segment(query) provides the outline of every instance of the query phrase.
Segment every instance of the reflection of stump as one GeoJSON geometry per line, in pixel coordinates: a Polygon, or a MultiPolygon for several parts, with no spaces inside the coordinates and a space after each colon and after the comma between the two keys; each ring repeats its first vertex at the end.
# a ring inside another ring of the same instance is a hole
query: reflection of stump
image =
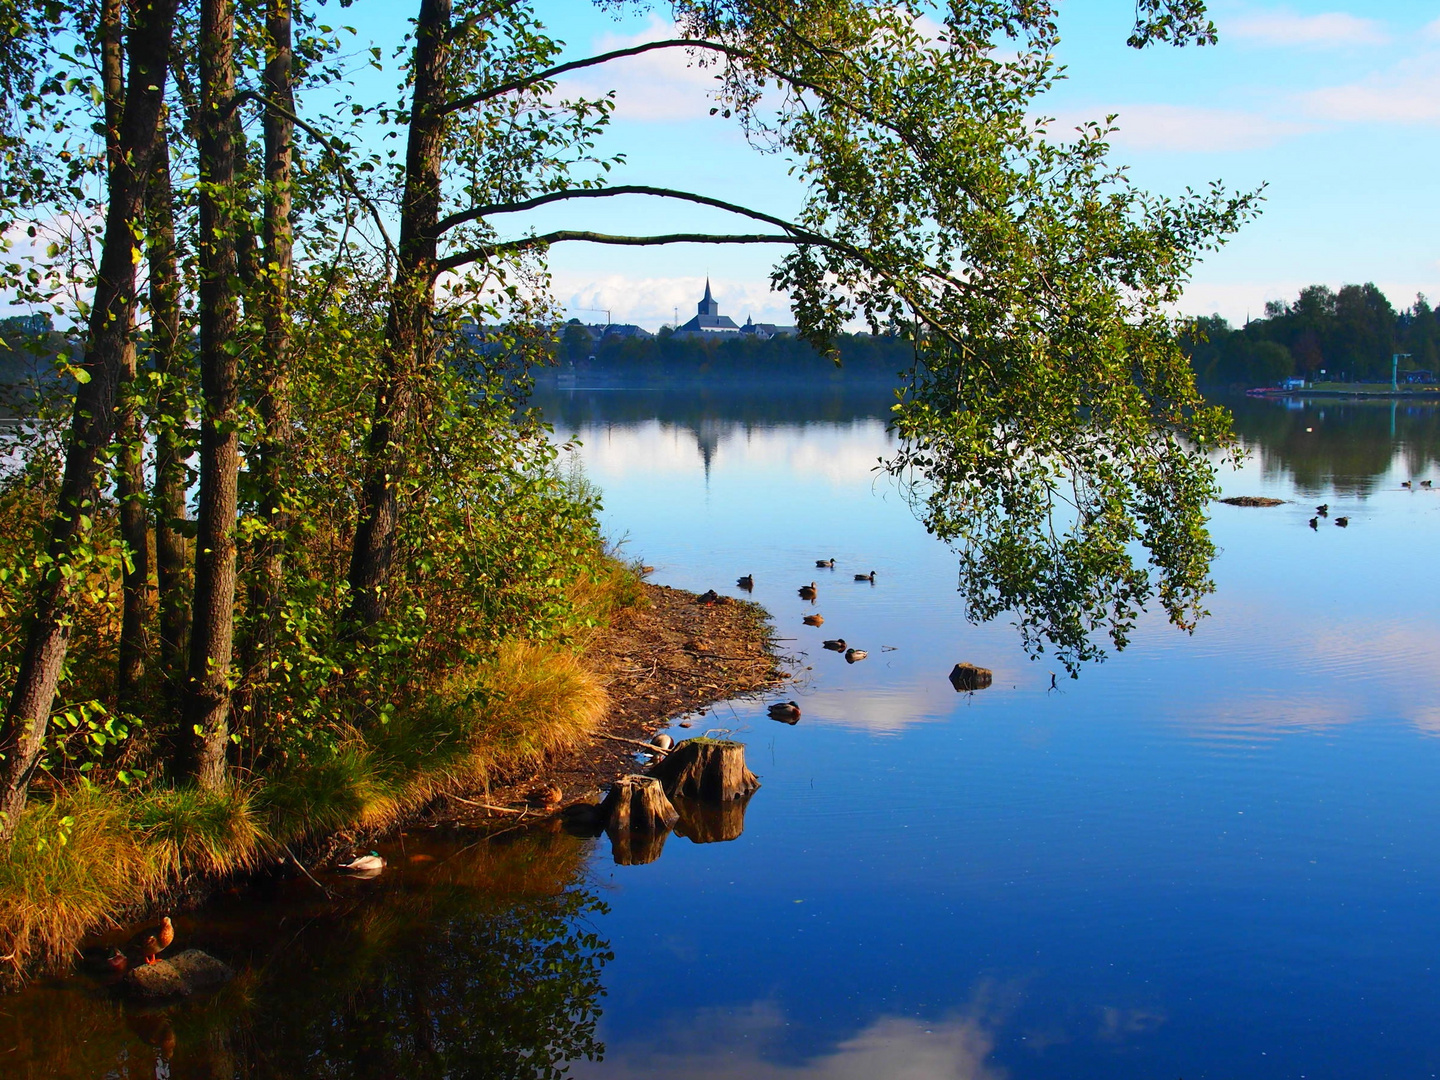
{"type": "Polygon", "coordinates": [[[743,833],[745,813],[750,796],[719,803],[703,802],[678,796],[673,801],[680,818],[675,828],[676,833],[698,844],[724,842],[737,839],[743,833]]]}
{"type": "Polygon", "coordinates": [[[949,679],[957,692],[973,691],[988,688],[992,683],[992,674],[990,670],[971,664],[961,664],[957,663],[950,674],[949,679]]]}
{"type": "Polygon", "coordinates": [[[649,864],[657,860],[661,855],[666,839],[670,834],[668,829],[656,831],[622,830],[610,829],[608,833],[612,847],[612,856],[616,865],[624,866],[649,864]]]}
{"type": "Polygon", "coordinates": [[[710,801],[732,801],[748,795],[760,786],[758,779],[745,766],[745,746],[738,742],[697,737],[680,743],[662,761],[651,767],[649,773],[662,783],[667,794],[710,801]]]}
{"type": "Polygon", "coordinates": [[[599,814],[607,829],[616,832],[636,831],[654,833],[665,833],[674,824],[678,816],[659,781],[649,776],[632,775],[616,780],[600,807],[599,814]]]}

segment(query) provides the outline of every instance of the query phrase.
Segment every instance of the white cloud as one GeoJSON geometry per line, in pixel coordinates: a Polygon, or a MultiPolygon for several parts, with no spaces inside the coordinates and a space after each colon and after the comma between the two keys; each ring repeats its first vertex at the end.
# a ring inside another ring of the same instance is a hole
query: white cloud
{"type": "Polygon", "coordinates": [[[1390,71],[1357,82],[1318,89],[1305,95],[1302,100],[1311,113],[1332,121],[1407,124],[1432,124],[1440,122],[1440,58],[1433,53],[1401,62],[1390,71]]]}
{"type": "MultiPolygon", "coordinates": [[[[612,89],[616,91],[617,108],[614,115],[618,119],[645,121],[693,120],[708,117],[711,103],[708,93],[717,86],[715,78],[719,68],[696,66],[696,59],[687,50],[675,48],[658,50],[615,61],[562,78],[558,84],[561,94],[598,97],[612,89]]],[[[680,36],[676,27],[652,14],[644,31],[629,35],[606,35],[592,42],[592,53],[597,54],[680,36]]]]}
{"type": "Polygon", "coordinates": [[[1253,12],[1219,24],[1222,35],[1269,45],[1313,47],[1343,47],[1381,45],[1390,41],[1390,35],[1381,22],[1340,12],[1304,15],[1284,10],[1253,12]]]}
{"type": "Polygon", "coordinates": [[[1106,114],[1117,113],[1117,131],[1110,137],[1113,144],[1130,149],[1191,152],[1215,152],[1249,150],[1271,145],[1287,137],[1311,130],[1308,125],[1247,111],[1196,106],[1163,104],[1134,104],[1091,109],[1085,112],[1069,111],[1056,119],[1049,129],[1053,136],[1068,137],[1082,122],[1102,119],[1106,114]]]}

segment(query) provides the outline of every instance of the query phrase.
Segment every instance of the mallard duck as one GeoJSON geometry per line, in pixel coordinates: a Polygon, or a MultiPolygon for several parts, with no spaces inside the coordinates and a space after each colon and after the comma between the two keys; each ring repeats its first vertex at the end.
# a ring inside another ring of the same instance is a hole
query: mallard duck
{"type": "Polygon", "coordinates": [[[817,614],[804,615],[802,620],[805,625],[817,627],[821,626],[824,621],[823,615],[817,614]]]}
{"type": "Polygon", "coordinates": [[[833,639],[831,640],[826,640],[822,643],[824,648],[831,651],[844,652],[847,647],[845,639],[833,639]]]}
{"type": "Polygon", "coordinates": [[[814,600],[818,594],[817,583],[813,582],[806,586],[800,587],[798,591],[800,598],[814,600]]]}
{"type": "Polygon", "coordinates": [[[1308,523],[1312,530],[1318,530],[1318,517],[1311,517],[1308,523]]]}
{"type": "Polygon", "coordinates": [[[854,574],[854,580],[858,582],[867,581],[874,584],[876,575],[875,571],[872,570],[869,574],[854,574]]]}
{"type": "Polygon", "coordinates": [[[366,855],[356,857],[350,863],[340,864],[339,869],[362,873],[370,873],[382,871],[386,864],[384,859],[377,851],[372,851],[366,855]]]}
{"type": "Polygon", "coordinates": [[[1345,528],[1348,527],[1349,521],[1348,516],[1335,517],[1335,524],[1339,527],[1345,528]]]}
{"type": "Polygon", "coordinates": [[[864,650],[852,648],[848,648],[845,652],[845,658],[847,662],[852,664],[867,658],[868,652],[864,650]]]}
{"type": "Polygon", "coordinates": [[[1432,481],[1427,479],[1420,482],[1420,486],[1423,488],[1432,488],[1432,481]]]}
{"type": "Polygon", "coordinates": [[[1401,488],[1412,489],[1412,481],[1405,481],[1401,483],[1401,488]]]}
{"type": "Polygon", "coordinates": [[[1328,511],[1329,507],[1328,504],[1321,504],[1316,507],[1316,513],[1320,516],[1328,516],[1328,511]]]}
{"type": "Polygon", "coordinates": [[[540,809],[554,809],[560,806],[564,800],[564,792],[558,785],[549,784],[536,786],[528,792],[527,801],[531,806],[540,809]]]}
{"type": "Polygon", "coordinates": [[[129,968],[129,963],[123,952],[115,947],[104,961],[108,969],[118,974],[122,974],[129,968]]]}
{"type": "Polygon", "coordinates": [[[827,560],[816,560],[816,568],[834,568],[836,563],[835,559],[833,557],[827,560]]]}
{"type": "Polygon", "coordinates": [[[715,590],[711,589],[702,594],[699,598],[700,604],[712,605],[718,603],[720,599],[719,595],[715,590]]]}
{"type": "Polygon", "coordinates": [[[774,703],[768,707],[768,712],[771,719],[792,724],[800,719],[801,711],[798,703],[793,701],[774,703]]]}
{"type": "Polygon", "coordinates": [[[158,955],[163,949],[155,935],[153,934],[146,937],[141,950],[145,965],[153,965],[156,961],[158,955]]]}
{"type": "Polygon", "coordinates": [[[670,750],[674,745],[674,740],[669,734],[663,733],[658,733],[650,739],[650,744],[662,750],[670,750]]]}
{"type": "Polygon", "coordinates": [[[748,591],[753,591],[754,583],[753,575],[748,574],[737,579],[737,586],[743,590],[748,591]]]}

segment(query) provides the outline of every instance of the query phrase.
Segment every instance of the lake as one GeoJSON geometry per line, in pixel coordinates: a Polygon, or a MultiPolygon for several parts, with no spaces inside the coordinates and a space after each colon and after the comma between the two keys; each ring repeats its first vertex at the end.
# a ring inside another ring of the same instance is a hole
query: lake
{"type": "Polygon", "coordinates": [[[1213,507],[1218,592],[1193,636],[1146,617],[1126,650],[1070,679],[1050,657],[1029,658],[1009,624],[970,625],[957,597],[954,556],[928,536],[875,463],[890,450],[883,393],[833,390],[812,398],[791,388],[770,396],[680,390],[548,391],[539,402],[604,494],[606,531],[665,584],[737,594],[735,578],[751,573],[799,677],[778,695],[717,705],[682,735],[718,728],[744,741],[763,786],[749,801],[738,839],[704,844],[673,834],[652,864],[616,866],[608,844],[550,828],[492,838],[414,830],[384,850],[393,868],[371,883],[326,880],[334,900],[303,880],[237,892],[178,922],[183,938],[231,961],[242,974],[219,995],[157,1011],[125,1010],[84,979],[46,981],[2,1003],[0,1074],[31,1077],[516,1077],[1047,1080],[1435,1077],[1440,1067],[1440,707],[1440,492],[1400,482],[1440,477],[1440,409],[1400,403],[1230,401],[1250,460],[1222,477],[1227,493],[1285,498],[1277,508],[1213,507]],[[946,678],[956,661],[993,669],[990,689],[957,694],[946,678]],[[765,703],[795,698],[804,715],[794,727],[767,720],[765,703]],[[833,636],[869,651],[855,666],[819,646],[833,636]],[[815,580],[813,606],[795,591],[815,580]],[[1321,501],[1331,516],[1307,525],[1321,501]]]}

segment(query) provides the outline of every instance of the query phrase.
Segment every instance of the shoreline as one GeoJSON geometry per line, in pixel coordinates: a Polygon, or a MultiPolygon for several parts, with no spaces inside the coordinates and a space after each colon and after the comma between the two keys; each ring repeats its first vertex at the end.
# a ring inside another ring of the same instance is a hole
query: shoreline
{"type": "MultiPolygon", "coordinates": [[[[612,781],[639,770],[636,744],[681,718],[704,713],[720,701],[760,694],[792,677],[778,652],[769,613],[757,603],[721,596],[709,604],[693,592],[641,581],[646,603],[615,611],[608,626],[598,630],[581,651],[582,662],[604,685],[610,701],[599,723],[577,746],[534,769],[486,789],[462,787],[436,795],[430,802],[376,829],[341,829],[281,851],[249,871],[231,875],[196,875],[142,904],[118,907],[107,914],[111,926],[92,926],[76,944],[76,956],[87,947],[114,944],[162,916],[199,911],[221,892],[256,885],[268,879],[307,877],[333,865],[347,852],[361,851],[414,829],[455,828],[486,835],[555,820],[567,805],[596,801],[612,781]],[[535,788],[559,788],[561,799],[538,806],[532,796],[535,788]]],[[[41,966],[0,976],[4,990],[16,990],[45,969],[41,966]]],[[[694,734],[707,730],[697,723],[694,734]]]]}

